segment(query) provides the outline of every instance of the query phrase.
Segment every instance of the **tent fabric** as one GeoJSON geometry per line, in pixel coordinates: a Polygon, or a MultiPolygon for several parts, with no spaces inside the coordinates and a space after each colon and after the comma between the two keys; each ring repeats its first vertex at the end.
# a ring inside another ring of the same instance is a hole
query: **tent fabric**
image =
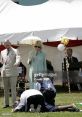
{"type": "Polygon", "coordinates": [[[34,36],[41,36],[39,37],[43,39],[43,41],[55,41],[59,40],[62,36],[66,36],[70,38],[71,39],[76,39],[78,36],[78,39],[82,39],[82,33],[81,35],[82,29],[82,17],[81,13],[82,9],[82,0],[50,0],[42,4],[31,6],[25,6],[19,5],[15,3],[11,0],[0,0],[0,38],[0,42],[2,42],[6,39],[10,39],[13,43],[16,43],[24,38],[29,36],[32,32],[34,32],[34,36]]]}
{"type": "Polygon", "coordinates": [[[28,32],[14,33],[8,34],[4,34],[0,35],[0,42],[2,42],[7,39],[8,39],[14,44],[16,44],[22,40],[22,39],[27,38],[28,38],[28,36],[32,35],[37,36],[41,38],[43,42],[48,42],[46,41],[50,42],[53,41],[51,42],[55,41],[59,41],[61,37],[66,36],[64,37],[68,37],[68,39],[75,40],[78,38],[78,40],[82,40],[82,28],[68,28],[66,29],[58,29],[50,30],[40,31],[28,32]]]}
{"type": "Polygon", "coordinates": [[[63,28],[78,27],[82,27],[82,17],[80,13],[81,13],[82,9],[82,1],[80,0],[72,0],[72,2],[67,2],[63,0],[62,2],[58,0],[58,2],[54,0],[51,0],[42,4],[38,5],[30,6],[25,6],[19,5],[10,0],[1,0],[0,3],[0,25],[1,27],[0,34],[11,33],[25,32],[36,31],[46,30],[55,29],[63,28]]]}
{"type": "MultiPolygon", "coordinates": [[[[65,47],[71,47],[82,46],[82,40],[70,40],[69,38],[69,42],[67,46],[65,47]]],[[[55,47],[56,47],[62,42],[60,41],[54,41],[52,42],[44,42],[44,45],[55,47]]]]}

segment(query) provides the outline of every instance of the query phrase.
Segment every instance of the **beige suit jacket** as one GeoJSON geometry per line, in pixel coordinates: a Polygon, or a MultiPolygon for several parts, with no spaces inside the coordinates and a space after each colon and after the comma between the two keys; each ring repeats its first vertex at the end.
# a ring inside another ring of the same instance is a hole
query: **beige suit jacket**
{"type": "Polygon", "coordinates": [[[7,49],[6,49],[2,51],[1,52],[1,61],[3,64],[3,66],[1,70],[1,77],[15,76],[18,76],[17,66],[20,62],[20,55],[17,49],[14,49],[12,46],[8,55],[7,54],[7,49]]]}

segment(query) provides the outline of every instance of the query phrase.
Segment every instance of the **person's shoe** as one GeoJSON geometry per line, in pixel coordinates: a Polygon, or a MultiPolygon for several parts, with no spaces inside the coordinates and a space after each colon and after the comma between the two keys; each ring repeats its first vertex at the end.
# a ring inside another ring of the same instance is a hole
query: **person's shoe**
{"type": "Polygon", "coordinates": [[[35,112],[34,105],[32,103],[30,106],[29,112],[35,112]]]}
{"type": "Polygon", "coordinates": [[[8,108],[9,106],[10,105],[6,105],[2,108],[8,108]]]}
{"type": "Polygon", "coordinates": [[[41,105],[38,105],[36,109],[36,112],[40,112],[41,110],[41,105]]]}
{"type": "Polygon", "coordinates": [[[80,108],[79,110],[74,103],[73,105],[72,103],[74,111],[76,112],[80,112],[80,108]]]}

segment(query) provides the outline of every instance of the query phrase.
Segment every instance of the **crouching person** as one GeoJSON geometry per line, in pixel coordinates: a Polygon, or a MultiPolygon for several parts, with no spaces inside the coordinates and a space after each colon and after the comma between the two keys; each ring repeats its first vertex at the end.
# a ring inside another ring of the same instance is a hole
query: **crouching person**
{"type": "Polygon", "coordinates": [[[56,111],[55,108],[55,100],[56,94],[56,90],[54,86],[49,78],[45,78],[43,81],[42,88],[42,93],[44,97],[45,109],[46,112],[55,112],[56,111]]]}
{"type": "Polygon", "coordinates": [[[20,100],[15,102],[14,109],[13,107],[12,112],[18,112],[16,111],[23,112],[39,112],[43,110],[42,107],[44,107],[44,99],[43,94],[39,91],[35,89],[28,89],[30,90],[26,90],[21,94],[20,99],[20,100]]]}
{"type": "Polygon", "coordinates": [[[35,89],[40,90],[42,93],[44,97],[44,103],[45,105],[44,112],[54,112],[55,110],[55,103],[56,91],[55,87],[50,79],[51,78],[46,77],[42,79],[42,83],[41,80],[39,83],[39,81],[35,83],[35,86],[34,84],[35,89]]]}
{"type": "Polygon", "coordinates": [[[20,97],[20,101],[15,103],[18,103],[16,104],[15,105],[15,109],[14,107],[13,112],[18,112],[16,111],[25,112],[55,112],[55,104],[56,90],[54,86],[49,78],[45,78],[43,81],[41,87],[39,83],[38,82],[36,87],[40,87],[35,89],[30,89],[23,92],[20,97]]]}

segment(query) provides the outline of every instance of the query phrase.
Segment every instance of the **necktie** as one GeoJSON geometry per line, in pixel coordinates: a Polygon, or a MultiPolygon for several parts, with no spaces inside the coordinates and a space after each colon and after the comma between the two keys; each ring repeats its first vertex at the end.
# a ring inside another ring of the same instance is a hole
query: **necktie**
{"type": "Polygon", "coordinates": [[[10,50],[8,48],[7,51],[7,55],[9,55],[10,50]]]}
{"type": "Polygon", "coordinates": [[[69,57],[69,63],[71,63],[71,57],[69,57]]]}

